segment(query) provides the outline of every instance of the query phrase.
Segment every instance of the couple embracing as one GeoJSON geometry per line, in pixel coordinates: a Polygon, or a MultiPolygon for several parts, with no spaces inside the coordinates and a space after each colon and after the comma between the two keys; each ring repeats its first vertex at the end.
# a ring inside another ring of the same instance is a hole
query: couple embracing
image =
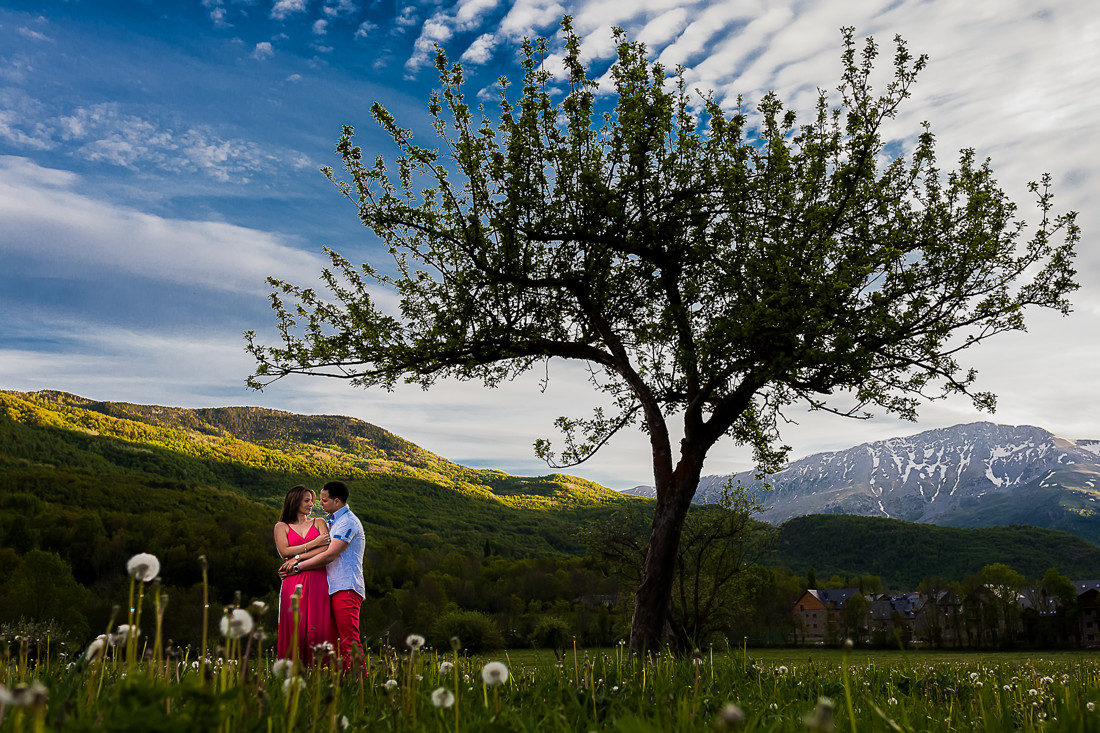
{"type": "Polygon", "coordinates": [[[363,568],[365,540],[362,524],[348,506],[349,488],[340,480],[326,483],[320,493],[320,502],[326,516],[313,518],[314,493],[303,484],[291,488],[285,497],[280,520],[274,528],[275,541],[280,555],[285,561],[279,572],[282,582],[281,586],[277,654],[279,658],[292,658],[296,644],[298,658],[308,665],[324,656],[324,652],[314,653],[315,647],[331,643],[343,658],[345,669],[351,669],[352,648],[360,645],[359,624],[360,607],[365,595],[363,568]],[[292,596],[298,592],[298,611],[296,620],[292,596]]]}

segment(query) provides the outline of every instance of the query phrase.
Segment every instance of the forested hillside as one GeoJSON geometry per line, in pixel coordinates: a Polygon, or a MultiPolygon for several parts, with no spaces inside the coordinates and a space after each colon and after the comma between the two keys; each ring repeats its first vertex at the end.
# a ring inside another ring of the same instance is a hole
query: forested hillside
{"type": "Polygon", "coordinates": [[[975,573],[987,564],[1004,563],[1029,578],[1040,578],[1047,569],[1054,567],[1064,574],[1076,578],[1094,578],[1100,575],[1100,547],[1068,533],[1020,525],[974,529],[960,529],[881,518],[846,515],[810,515],[789,520],[781,526],[775,549],[766,561],[785,566],[804,576],[812,567],[818,577],[876,575],[890,588],[912,590],[927,576],[937,576],[956,581],[975,573]]]}
{"type": "MultiPolygon", "coordinates": [[[[632,586],[586,552],[585,529],[649,511],[648,500],[626,497],[581,479],[559,475],[529,478],[461,467],[366,422],[334,416],[304,416],[256,408],[185,409],[92,401],[58,392],[27,394],[0,391],[0,537],[0,636],[52,620],[52,637],[82,641],[106,628],[113,608],[126,600],[125,561],[138,551],[156,554],[170,600],[165,618],[166,637],[193,643],[201,627],[202,557],[207,560],[214,615],[240,591],[243,599],[275,600],[277,561],[272,530],[286,488],[300,482],[316,488],[333,477],[347,480],[368,535],[367,590],[362,629],[365,636],[401,638],[406,631],[444,634],[451,624],[480,624],[497,634],[486,643],[527,644],[575,635],[582,644],[612,644],[627,632],[632,586]]],[[[733,636],[781,642],[790,631],[789,607],[804,589],[807,571],[845,585],[849,579],[875,574],[887,588],[912,589],[928,574],[959,581],[990,563],[1004,563],[1034,579],[1053,566],[1069,576],[1094,577],[1100,572],[1100,548],[1064,533],[1024,527],[966,530],[872,518],[831,515],[797,518],[782,525],[777,544],[764,563],[736,580],[736,602],[726,615],[733,636]]]]}

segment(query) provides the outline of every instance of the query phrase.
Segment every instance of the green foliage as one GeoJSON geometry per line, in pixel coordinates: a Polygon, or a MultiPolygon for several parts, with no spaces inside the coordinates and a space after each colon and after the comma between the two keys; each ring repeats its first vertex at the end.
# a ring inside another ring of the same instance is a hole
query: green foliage
{"type": "Polygon", "coordinates": [[[549,616],[540,620],[533,630],[531,636],[532,643],[538,647],[551,649],[560,660],[563,656],[566,648],[574,637],[572,629],[564,619],[554,616],[549,616]]]}
{"type": "Polygon", "coordinates": [[[452,644],[452,639],[457,637],[462,647],[470,653],[482,653],[498,650],[504,646],[504,640],[500,631],[490,617],[478,611],[451,611],[440,616],[431,629],[429,641],[438,649],[448,649],[452,644]]]}
{"type": "Polygon", "coordinates": [[[767,563],[783,565],[801,573],[814,568],[818,576],[836,575],[847,581],[868,574],[878,575],[886,587],[896,589],[915,589],[928,575],[960,580],[992,563],[1003,563],[1031,578],[1039,578],[1050,566],[1077,578],[1092,578],[1100,561],[1100,548],[1068,533],[1025,526],[993,527],[966,530],[883,518],[842,515],[813,515],[791,519],[783,524],[774,551],[763,560],[767,563]]]}

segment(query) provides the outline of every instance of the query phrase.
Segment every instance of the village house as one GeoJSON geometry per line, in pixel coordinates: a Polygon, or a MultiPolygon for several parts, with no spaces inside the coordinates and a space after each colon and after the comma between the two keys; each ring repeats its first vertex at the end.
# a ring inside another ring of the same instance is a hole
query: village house
{"type": "Polygon", "coordinates": [[[853,596],[861,594],[859,588],[846,588],[842,589],[808,589],[794,605],[794,615],[796,634],[800,641],[814,643],[837,639],[838,630],[841,626],[840,614],[853,596]]]}

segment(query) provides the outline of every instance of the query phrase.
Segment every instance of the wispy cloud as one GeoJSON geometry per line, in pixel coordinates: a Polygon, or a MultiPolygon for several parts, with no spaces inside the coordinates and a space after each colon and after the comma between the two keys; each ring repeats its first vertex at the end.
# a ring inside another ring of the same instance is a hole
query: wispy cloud
{"type": "Polygon", "coordinates": [[[194,127],[176,130],[139,116],[123,112],[118,104],[106,103],[79,108],[56,119],[58,137],[74,147],[73,154],[90,161],[103,162],[131,169],[151,167],[174,172],[187,171],[200,173],[216,181],[246,183],[259,171],[277,169],[296,154],[268,150],[248,140],[223,138],[209,129],[194,127]]]}
{"type": "Polygon", "coordinates": [[[24,26],[18,29],[18,33],[22,36],[31,40],[39,42],[53,42],[53,40],[43,33],[24,26]]]}
{"type": "Polygon", "coordinates": [[[322,260],[317,256],[301,252],[275,234],[219,222],[170,219],[102,201],[83,193],[86,186],[76,174],[40,166],[24,158],[0,156],[0,216],[6,235],[0,239],[0,251],[37,261],[55,276],[97,280],[106,272],[119,272],[209,289],[259,294],[266,293],[265,276],[319,271],[322,260]]]}
{"type": "Polygon", "coordinates": [[[0,141],[5,141],[19,149],[30,150],[49,150],[55,146],[51,132],[47,126],[40,122],[26,119],[13,110],[0,109],[0,141]]]}

